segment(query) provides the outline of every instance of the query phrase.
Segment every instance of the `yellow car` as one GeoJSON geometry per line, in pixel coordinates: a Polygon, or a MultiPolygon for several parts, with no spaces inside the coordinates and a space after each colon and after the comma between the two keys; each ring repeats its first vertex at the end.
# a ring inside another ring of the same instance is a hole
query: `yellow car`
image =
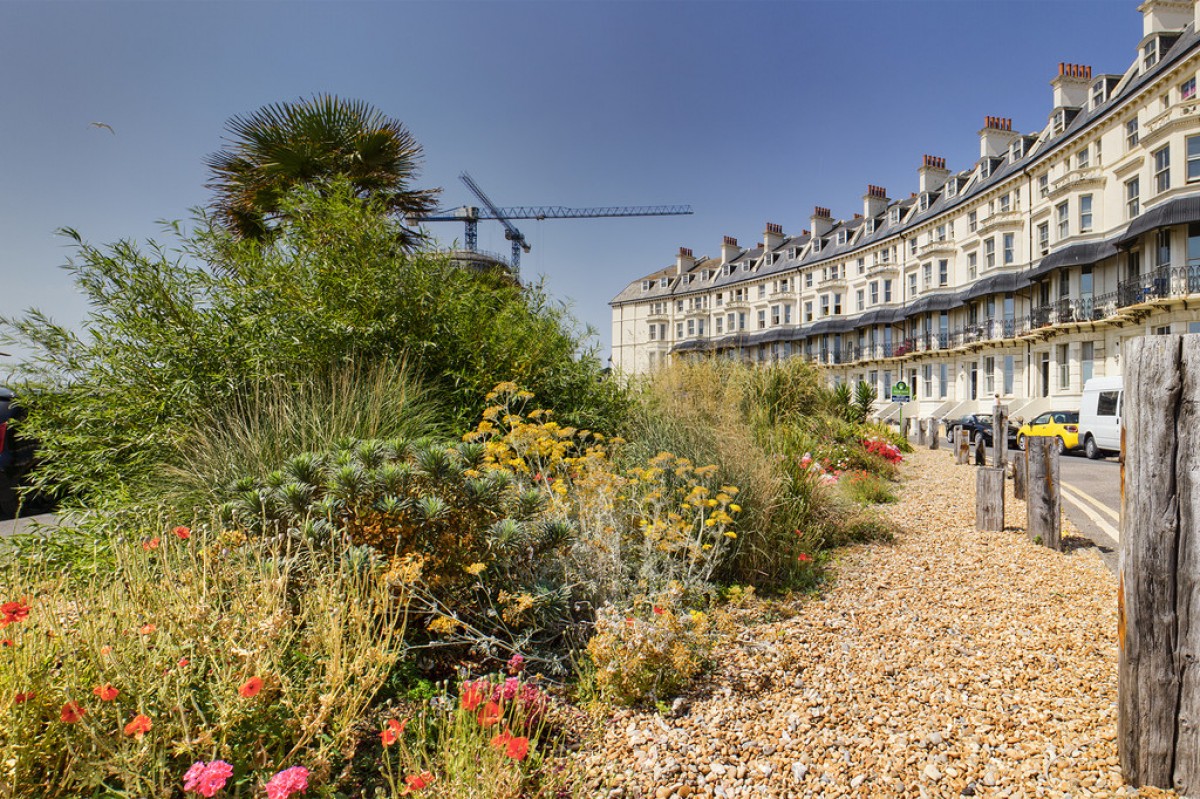
{"type": "Polygon", "coordinates": [[[1051,411],[1042,414],[1021,426],[1017,433],[1017,446],[1024,451],[1026,447],[1026,438],[1032,436],[1052,436],[1058,438],[1058,448],[1060,453],[1077,448],[1079,444],[1079,411],[1051,411]]]}

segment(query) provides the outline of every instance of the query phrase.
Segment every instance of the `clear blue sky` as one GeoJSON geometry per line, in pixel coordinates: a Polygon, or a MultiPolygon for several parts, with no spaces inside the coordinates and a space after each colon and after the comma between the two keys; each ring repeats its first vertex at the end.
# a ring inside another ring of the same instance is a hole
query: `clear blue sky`
{"type": "MultiPolygon", "coordinates": [[[[186,218],[190,208],[209,202],[203,157],[221,147],[224,121],[273,102],[324,92],[365,99],[406,124],[425,148],[421,185],[444,187],[443,206],[471,201],[456,175],[468,170],[499,205],[692,204],[694,217],[520,222],[534,249],[522,261],[525,276],[545,275],[549,290],[596,330],[604,357],[611,337],[609,300],[630,281],[671,262],[679,245],[716,255],[722,234],[752,243],[770,220],[792,233],[806,226],[814,205],[829,206],[837,218],[859,212],[867,183],[883,184],[894,198],[913,191],[922,154],[945,156],[951,169],[967,168],[978,156],[977,134],[985,115],[1009,116],[1022,132],[1044,126],[1058,61],[1091,64],[1097,72],[1124,72],[1142,33],[1136,0],[1009,2],[571,2],[0,2],[0,316],[38,306],[63,323],[78,324],[87,310],[60,267],[71,252],[54,230],[71,225],[92,243],[160,235],[156,220],[186,218]],[[88,125],[94,121],[111,125],[116,135],[88,125]]],[[[480,223],[480,247],[508,251],[498,224],[480,223]]],[[[461,225],[446,223],[433,228],[446,242],[462,236],[461,225]]]]}

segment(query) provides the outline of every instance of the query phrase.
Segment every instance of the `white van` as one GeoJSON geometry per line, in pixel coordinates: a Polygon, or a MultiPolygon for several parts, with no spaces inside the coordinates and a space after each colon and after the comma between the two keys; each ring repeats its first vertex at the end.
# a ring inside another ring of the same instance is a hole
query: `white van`
{"type": "Polygon", "coordinates": [[[1121,444],[1121,418],[1123,411],[1123,376],[1094,378],[1086,381],[1083,391],[1079,417],[1079,430],[1080,442],[1088,458],[1097,459],[1111,453],[1119,453],[1121,444]]]}

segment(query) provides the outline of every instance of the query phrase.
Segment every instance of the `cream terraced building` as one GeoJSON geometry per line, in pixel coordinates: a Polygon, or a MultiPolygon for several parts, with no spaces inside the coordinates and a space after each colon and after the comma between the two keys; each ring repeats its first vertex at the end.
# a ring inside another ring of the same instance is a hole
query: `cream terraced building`
{"type": "Polygon", "coordinates": [[[892,418],[900,407],[887,401],[888,387],[901,378],[913,387],[915,404],[904,413],[946,417],[985,410],[998,394],[1013,415],[1027,418],[1052,408],[1077,408],[1083,385],[1089,377],[1121,374],[1123,342],[1134,336],[1200,331],[1200,3],[1148,0],[1140,6],[1145,31],[1134,63],[1123,74],[1094,74],[1088,65],[1059,64],[1047,126],[1036,134],[1013,131],[1010,119],[989,116],[980,132],[980,159],[970,170],[948,171],[944,159],[926,155],[918,172],[918,191],[903,200],[890,199],[882,187],[868,186],[861,215],[835,221],[827,208],[817,207],[801,235],[786,235],[780,225],[767,224],[761,242],[747,249],[726,236],[716,257],[697,257],[682,247],[673,264],[632,283],[613,300],[612,367],[626,376],[643,374],[676,357],[724,357],[762,363],[798,356],[823,365],[834,381],[866,381],[879,389],[879,417],[892,418]]]}

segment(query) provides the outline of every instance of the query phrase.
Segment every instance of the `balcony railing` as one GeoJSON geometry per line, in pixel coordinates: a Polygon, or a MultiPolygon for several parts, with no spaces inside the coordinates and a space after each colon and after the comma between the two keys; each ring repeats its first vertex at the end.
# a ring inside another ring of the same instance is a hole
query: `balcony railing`
{"type": "Polygon", "coordinates": [[[1118,306],[1123,307],[1158,300],[1200,293],[1200,263],[1190,263],[1186,266],[1176,267],[1163,267],[1121,282],[1118,286],[1118,306]]]}

